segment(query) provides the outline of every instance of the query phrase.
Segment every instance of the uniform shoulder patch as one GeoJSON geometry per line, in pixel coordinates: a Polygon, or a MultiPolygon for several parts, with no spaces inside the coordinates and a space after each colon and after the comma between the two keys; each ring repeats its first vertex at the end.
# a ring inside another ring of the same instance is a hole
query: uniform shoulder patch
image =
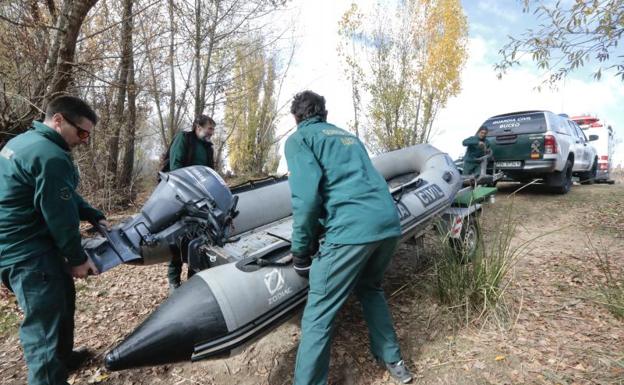
{"type": "Polygon", "coordinates": [[[343,136],[350,135],[350,134],[342,130],[338,129],[323,129],[322,132],[324,135],[329,136],[343,136]]]}
{"type": "Polygon", "coordinates": [[[13,157],[14,153],[14,151],[6,146],[0,151],[0,156],[1,156],[9,160],[13,157]]]}
{"type": "Polygon", "coordinates": [[[343,145],[348,146],[355,144],[355,138],[347,137],[340,138],[343,145]]]}

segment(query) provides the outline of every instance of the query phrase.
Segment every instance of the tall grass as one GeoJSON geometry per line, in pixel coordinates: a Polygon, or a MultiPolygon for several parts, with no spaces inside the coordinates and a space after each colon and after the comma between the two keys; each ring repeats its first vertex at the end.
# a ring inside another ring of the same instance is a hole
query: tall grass
{"type": "Polygon", "coordinates": [[[615,262],[607,249],[600,250],[592,242],[589,237],[588,243],[593,255],[593,261],[601,274],[601,279],[597,282],[598,290],[598,303],[604,306],[615,316],[620,319],[624,319],[624,268],[618,266],[615,262]]]}
{"type": "Polygon", "coordinates": [[[502,214],[490,219],[485,228],[481,222],[481,216],[476,214],[464,221],[464,226],[471,221],[481,235],[478,239],[476,251],[471,255],[467,254],[448,233],[440,234],[442,247],[440,255],[433,259],[432,277],[433,289],[439,301],[447,305],[468,321],[481,319],[493,310],[500,310],[502,314],[511,315],[506,306],[500,306],[511,281],[511,273],[518,260],[533,242],[538,238],[546,234],[524,241],[514,242],[519,223],[514,214],[512,193],[509,201],[501,210],[502,214]]]}

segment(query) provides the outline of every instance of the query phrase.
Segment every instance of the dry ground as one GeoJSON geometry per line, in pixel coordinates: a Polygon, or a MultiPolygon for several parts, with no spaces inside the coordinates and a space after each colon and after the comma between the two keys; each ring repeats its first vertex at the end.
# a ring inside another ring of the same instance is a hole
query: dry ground
{"type": "MultiPolygon", "coordinates": [[[[427,285],[430,281],[428,265],[418,262],[424,256],[434,254],[438,245],[430,239],[423,247],[403,244],[387,275],[385,285],[405,359],[416,375],[415,384],[624,384],[624,321],[615,318],[595,301],[596,284],[600,278],[588,236],[596,247],[608,250],[620,268],[624,268],[624,183],[613,185],[576,186],[565,196],[551,195],[539,186],[533,186],[514,194],[514,214],[522,224],[515,237],[516,243],[548,233],[534,242],[515,267],[504,305],[510,317],[491,317],[478,321],[457,319],[457,315],[436,301],[427,285]]],[[[102,356],[143,320],[166,296],[166,266],[137,267],[122,266],[99,277],[78,282],[76,345],[94,349],[99,357],[70,378],[73,384],[101,383],[106,384],[289,384],[291,380],[299,332],[297,316],[234,358],[109,373],[102,366],[102,356]]],[[[350,301],[338,319],[333,345],[330,384],[391,384],[384,371],[376,366],[368,353],[366,328],[356,301],[350,301]]],[[[0,384],[25,384],[25,369],[17,334],[18,313],[11,295],[4,290],[0,295],[0,384]]],[[[497,231],[487,227],[488,219],[502,215],[517,185],[502,185],[495,204],[486,207],[484,217],[485,232],[497,231]]]]}

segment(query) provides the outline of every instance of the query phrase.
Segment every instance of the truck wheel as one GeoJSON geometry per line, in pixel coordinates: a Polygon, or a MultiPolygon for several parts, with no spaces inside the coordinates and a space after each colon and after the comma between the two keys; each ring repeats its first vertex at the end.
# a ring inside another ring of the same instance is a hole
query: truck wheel
{"type": "Polygon", "coordinates": [[[571,188],[572,184],[572,162],[568,159],[564,168],[562,171],[555,171],[548,179],[548,184],[553,192],[560,194],[565,194],[569,192],[571,188]]]}
{"type": "Polygon", "coordinates": [[[593,164],[591,170],[587,172],[581,174],[581,184],[586,185],[590,185],[595,183],[597,174],[597,169],[598,165],[596,161],[595,160],[593,164]]]}
{"type": "Polygon", "coordinates": [[[461,263],[471,262],[475,257],[480,241],[480,230],[476,221],[473,215],[470,215],[465,221],[462,227],[460,238],[456,239],[452,238],[450,240],[453,251],[456,256],[461,263]]]}

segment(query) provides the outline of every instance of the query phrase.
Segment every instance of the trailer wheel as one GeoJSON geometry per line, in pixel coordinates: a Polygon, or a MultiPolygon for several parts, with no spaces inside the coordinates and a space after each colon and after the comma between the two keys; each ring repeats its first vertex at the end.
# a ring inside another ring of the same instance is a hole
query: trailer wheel
{"type": "Polygon", "coordinates": [[[474,216],[472,214],[464,221],[459,239],[451,239],[451,246],[457,258],[463,263],[471,262],[475,257],[480,241],[480,229],[474,216]]]}

